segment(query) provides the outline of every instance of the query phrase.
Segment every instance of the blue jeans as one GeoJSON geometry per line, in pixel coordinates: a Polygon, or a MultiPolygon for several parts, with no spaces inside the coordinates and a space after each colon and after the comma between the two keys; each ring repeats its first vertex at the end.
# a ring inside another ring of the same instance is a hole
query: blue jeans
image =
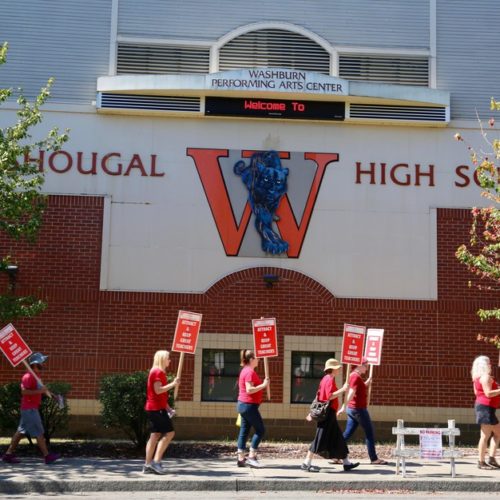
{"type": "Polygon", "coordinates": [[[239,450],[245,450],[248,437],[251,428],[254,427],[254,434],[251,443],[251,448],[257,450],[258,447],[265,433],[265,429],[263,421],[259,411],[259,405],[257,404],[244,403],[238,401],[237,408],[238,413],[241,415],[241,424],[237,444],[239,450]]]}
{"type": "Polygon", "coordinates": [[[348,416],[346,428],[343,434],[344,440],[347,442],[360,424],[366,436],[365,440],[370,460],[374,461],[378,459],[375,449],[374,431],[371,419],[367,409],[361,409],[347,408],[347,416],[348,416]]]}

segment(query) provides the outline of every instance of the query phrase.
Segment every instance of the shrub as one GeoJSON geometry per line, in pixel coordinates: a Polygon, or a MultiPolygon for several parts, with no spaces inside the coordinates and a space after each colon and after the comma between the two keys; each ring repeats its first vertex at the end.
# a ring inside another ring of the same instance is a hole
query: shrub
{"type": "MultiPolygon", "coordinates": [[[[113,374],[103,377],[101,381],[99,399],[102,405],[101,416],[104,427],[120,428],[137,447],[144,447],[149,437],[149,425],[144,407],[146,399],[146,392],[148,373],[142,371],[129,374],[113,374]]],[[[173,408],[173,391],[169,393],[169,403],[173,408]]],[[[175,376],[169,373],[166,377],[170,383],[175,376]]]]}
{"type": "MultiPolygon", "coordinates": [[[[56,394],[61,394],[64,398],[65,403],[63,408],[59,408],[58,402],[51,398],[43,397],[40,412],[45,431],[45,436],[48,442],[56,430],[60,431],[67,428],[69,417],[68,407],[66,401],[66,396],[69,392],[71,388],[70,384],[65,382],[51,382],[46,384],[50,391],[56,394]]],[[[15,430],[18,425],[20,417],[20,409],[21,391],[19,382],[11,382],[0,386],[0,427],[4,430],[15,430]]]]}
{"type": "Polygon", "coordinates": [[[12,382],[0,386],[0,428],[4,431],[12,431],[17,428],[20,417],[20,402],[21,394],[19,382],[12,382]]]}

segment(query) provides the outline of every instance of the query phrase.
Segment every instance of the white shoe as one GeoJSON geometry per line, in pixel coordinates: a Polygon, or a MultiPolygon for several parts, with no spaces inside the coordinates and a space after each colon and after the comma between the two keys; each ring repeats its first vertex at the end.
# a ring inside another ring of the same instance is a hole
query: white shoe
{"type": "Polygon", "coordinates": [[[246,460],[246,465],[253,468],[261,468],[264,466],[256,459],[258,458],[251,458],[249,456],[246,460]]]}

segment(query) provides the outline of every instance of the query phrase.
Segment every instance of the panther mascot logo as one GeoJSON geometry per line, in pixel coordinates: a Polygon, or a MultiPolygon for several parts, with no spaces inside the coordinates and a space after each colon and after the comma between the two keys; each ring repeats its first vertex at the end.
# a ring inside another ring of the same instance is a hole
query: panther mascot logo
{"type": "Polygon", "coordinates": [[[255,226],[261,237],[261,247],[264,252],[276,255],[287,252],[289,246],[287,242],[282,239],[278,233],[273,230],[273,222],[280,219],[275,213],[283,196],[287,190],[287,177],[289,172],[289,168],[283,168],[277,151],[255,152],[250,159],[250,164],[246,165],[243,160],[236,162],[233,169],[235,174],[240,176],[249,193],[248,199],[255,217],[255,226]]]}

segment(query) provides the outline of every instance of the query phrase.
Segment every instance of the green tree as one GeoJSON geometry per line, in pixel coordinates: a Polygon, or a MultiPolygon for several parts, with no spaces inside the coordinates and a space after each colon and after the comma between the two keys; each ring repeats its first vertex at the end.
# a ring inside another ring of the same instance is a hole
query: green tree
{"type": "MultiPolygon", "coordinates": [[[[488,205],[483,208],[473,207],[472,212],[473,221],[471,226],[469,243],[461,245],[456,252],[456,256],[461,263],[465,265],[476,278],[470,285],[482,290],[496,291],[500,290],[500,149],[500,139],[491,140],[481,124],[481,130],[482,136],[488,147],[488,152],[479,151],[472,146],[468,145],[472,161],[475,167],[481,190],[481,195],[488,200],[488,205]]],[[[500,307],[490,309],[481,309],[476,312],[481,320],[500,319],[500,307]]],[[[500,336],[486,336],[478,335],[478,340],[493,344],[500,350],[500,336]]],[[[491,111],[500,111],[500,103],[491,98],[491,111]]],[[[493,128],[496,122],[492,117],[489,121],[489,128],[493,128]]],[[[460,134],[455,134],[455,140],[464,141],[460,134]]]]}
{"type": "MultiPolygon", "coordinates": [[[[52,129],[45,138],[38,141],[32,141],[31,130],[42,121],[41,107],[48,99],[53,82],[52,77],[31,104],[24,95],[21,89],[0,88],[0,106],[11,97],[17,96],[18,111],[16,124],[0,129],[0,231],[13,239],[34,242],[42,223],[42,217],[45,205],[45,198],[40,191],[45,180],[37,163],[29,160],[32,150],[39,149],[50,151],[58,150],[68,138],[67,133],[60,134],[57,128],[52,129]]],[[[0,250],[0,272],[9,274],[9,283],[4,293],[0,293],[0,322],[4,323],[22,317],[31,317],[41,312],[47,306],[44,302],[33,296],[16,296],[14,287],[17,264],[6,252],[0,250]]],[[[8,44],[4,43],[0,48],[0,66],[6,63],[8,44]]]]}

